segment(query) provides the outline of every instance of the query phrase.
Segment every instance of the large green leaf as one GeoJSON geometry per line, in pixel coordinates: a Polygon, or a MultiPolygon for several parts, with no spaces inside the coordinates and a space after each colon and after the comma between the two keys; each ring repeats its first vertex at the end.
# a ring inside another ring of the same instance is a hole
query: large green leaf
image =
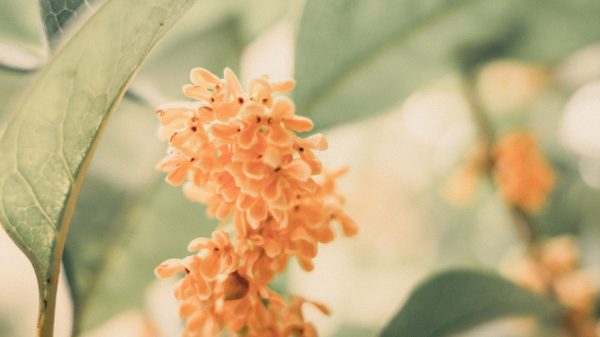
{"type": "Polygon", "coordinates": [[[126,209],[128,203],[132,203],[125,188],[119,184],[103,179],[92,174],[88,174],[80,195],[70,228],[69,240],[67,240],[63,258],[65,267],[65,272],[68,278],[74,306],[74,313],[76,317],[82,313],[81,306],[86,300],[90,289],[94,287],[99,279],[98,277],[103,267],[103,257],[116,240],[119,234],[120,227],[124,227],[126,209]]]}
{"type": "Polygon", "coordinates": [[[152,270],[161,262],[171,257],[182,257],[189,254],[186,250],[187,244],[194,238],[201,236],[209,236],[215,225],[215,220],[206,220],[204,207],[186,200],[179,188],[174,188],[164,182],[164,178],[160,177],[134,203],[134,207],[127,207],[126,213],[122,214],[123,221],[116,224],[123,227],[118,235],[113,237],[113,248],[101,274],[96,274],[95,277],[99,277],[97,288],[92,292],[82,317],[81,325],[84,330],[90,328],[124,310],[133,306],[143,307],[146,287],[151,281],[156,280],[152,270]]]}
{"type": "Polygon", "coordinates": [[[597,18],[600,14],[600,2],[593,0],[550,0],[542,2],[531,0],[434,0],[424,1],[402,0],[363,1],[355,0],[333,0],[329,1],[307,0],[296,48],[296,78],[298,82],[296,102],[301,113],[311,116],[320,128],[381,112],[396,103],[413,90],[460,65],[471,64],[493,57],[508,56],[543,62],[553,62],[577,48],[600,39],[600,30],[597,18]]]}
{"type": "Polygon", "coordinates": [[[40,294],[40,336],[51,336],[57,277],[68,226],[86,167],[92,157],[91,152],[111,111],[116,107],[130,80],[156,42],[192,4],[194,0],[160,0],[149,2],[142,0],[111,0],[97,11],[44,69],[21,103],[0,142],[0,221],[12,238],[31,260],[38,279],[40,294]]]}
{"type": "Polygon", "coordinates": [[[403,307],[383,330],[380,337],[437,337],[449,335],[501,317],[529,315],[536,315],[540,317],[547,317],[560,312],[561,308],[558,304],[534,294],[496,275],[483,272],[467,270],[455,270],[443,272],[432,277],[419,286],[411,295],[403,307]]]}
{"type": "MultiPolygon", "coordinates": [[[[90,304],[91,293],[101,285],[103,271],[113,255],[110,253],[123,244],[119,239],[121,234],[127,227],[127,214],[142,197],[137,195],[148,190],[147,185],[154,181],[156,172],[152,168],[159,159],[163,145],[154,135],[156,128],[156,117],[152,110],[126,96],[118,108],[98,145],[96,152],[80,194],[70,227],[63,260],[65,273],[69,282],[74,308],[74,335],[78,334],[81,320],[90,304]],[[132,130],[131,125],[137,126],[132,130]]],[[[144,289],[145,285],[140,283],[139,288],[144,289]]]]}
{"type": "MultiPolygon", "coordinates": [[[[164,233],[147,226],[145,221],[132,223],[128,215],[148,202],[149,185],[157,181],[155,166],[168,145],[156,137],[158,123],[153,108],[126,97],[115,115],[115,120],[107,127],[105,136],[100,143],[86,182],[83,186],[74,216],[65,250],[65,269],[70,285],[75,307],[75,330],[86,329],[99,323],[122,309],[142,305],[142,295],[147,286],[154,278],[151,273],[159,258],[164,259],[182,255],[182,240],[192,240],[204,218],[198,215],[198,205],[187,202],[179,195],[171,200],[185,205],[193,211],[181,213],[185,221],[177,221],[171,224],[182,236],[179,240],[161,242],[161,247],[157,247],[162,256],[152,255],[150,262],[144,262],[147,256],[133,253],[128,258],[130,265],[128,275],[138,283],[125,282],[121,288],[123,296],[95,296],[94,292],[105,292],[106,282],[110,283],[110,279],[102,276],[109,272],[120,255],[112,252],[117,251],[128,254],[130,240],[120,240],[126,231],[137,231],[144,227],[150,237],[157,235],[156,239],[164,239],[164,233]],[[112,234],[108,235],[92,235],[96,232],[112,234]],[[104,314],[87,314],[102,311],[105,305],[104,314]],[[144,264],[148,269],[138,268],[144,264]],[[185,218],[194,214],[193,219],[185,218]],[[136,126],[132,131],[131,124],[136,126]]],[[[229,65],[239,65],[241,49],[237,44],[237,25],[229,26],[231,9],[213,1],[203,1],[188,11],[166,36],[143,67],[129,91],[156,104],[184,98],[180,87],[188,82],[190,69],[201,66],[211,69],[222,69],[229,65]],[[214,14],[217,18],[198,23],[198,17],[207,10],[214,14]]],[[[179,207],[171,203],[165,203],[156,212],[164,212],[167,207],[179,207]]],[[[165,191],[154,186],[154,190],[165,191]]]]}
{"type": "Polygon", "coordinates": [[[271,26],[279,20],[291,20],[294,15],[293,10],[297,9],[296,0],[255,0],[251,1],[241,0],[237,0],[235,7],[237,10],[237,14],[239,21],[240,33],[240,37],[243,42],[249,42],[271,26]]]}
{"type": "Polygon", "coordinates": [[[204,220],[203,207],[185,200],[180,189],[165,184],[163,175],[153,169],[167,145],[156,137],[157,119],[152,109],[126,97],[123,101],[99,144],[95,157],[82,189],[70,228],[69,239],[66,243],[64,260],[65,272],[69,281],[74,307],[74,334],[93,327],[127,308],[143,306],[143,296],[147,287],[155,278],[152,272],[155,265],[170,257],[183,256],[187,242],[199,235],[209,233],[208,225],[214,223],[204,220]],[[112,278],[119,273],[117,287],[112,278]],[[152,244],[152,249],[141,249],[148,243],[152,244]]]}

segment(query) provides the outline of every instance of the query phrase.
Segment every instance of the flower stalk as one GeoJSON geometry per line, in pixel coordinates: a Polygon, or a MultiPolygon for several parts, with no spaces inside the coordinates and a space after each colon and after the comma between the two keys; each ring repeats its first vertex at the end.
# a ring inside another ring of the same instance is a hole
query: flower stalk
{"type": "MultiPolygon", "coordinates": [[[[481,148],[483,159],[482,170],[491,184],[498,185],[494,175],[496,160],[494,153],[494,147],[496,143],[496,136],[493,127],[493,125],[484,109],[483,105],[477,94],[476,83],[473,72],[464,71],[463,75],[462,86],[462,93],[469,107],[473,119],[475,123],[481,148]]],[[[530,251],[535,252],[538,239],[534,224],[525,211],[516,205],[507,204],[508,209],[517,233],[520,239],[530,251]]]]}
{"type": "Polygon", "coordinates": [[[563,304],[568,308],[561,317],[561,324],[567,337],[597,337],[595,330],[596,322],[592,315],[598,290],[587,274],[579,270],[579,250],[574,240],[569,237],[559,237],[551,239],[542,238],[529,214],[538,210],[553,187],[555,178],[552,170],[537,149],[532,137],[525,133],[513,133],[497,141],[492,124],[478,96],[473,71],[465,71],[463,79],[463,93],[472,113],[483,149],[483,170],[489,181],[499,188],[512,219],[516,231],[526,250],[526,255],[517,267],[512,278],[521,285],[563,304]]]}

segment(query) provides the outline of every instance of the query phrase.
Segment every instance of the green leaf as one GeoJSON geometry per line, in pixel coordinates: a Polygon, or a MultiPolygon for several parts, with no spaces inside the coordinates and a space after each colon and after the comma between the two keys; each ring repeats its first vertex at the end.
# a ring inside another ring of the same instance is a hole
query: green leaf
{"type": "Polygon", "coordinates": [[[194,238],[201,236],[209,236],[216,225],[216,221],[206,219],[204,206],[186,200],[180,188],[175,188],[165,183],[161,176],[151,186],[131,207],[127,207],[125,213],[121,213],[122,221],[112,224],[111,227],[117,229],[118,234],[113,236],[112,249],[101,274],[95,274],[98,284],[87,300],[85,310],[80,318],[83,331],[91,328],[120,312],[132,307],[142,308],[144,302],[144,297],[148,284],[157,279],[152,272],[158,264],[169,258],[175,257],[180,258],[189,254],[186,250],[187,244],[194,238]]]}
{"type": "Polygon", "coordinates": [[[65,272],[69,281],[74,307],[74,335],[94,327],[122,311],[131,307],[139,308],[143,307],[143,296],[147,286],[156,279],[152,273],[155,265],[170,257],[183,257],[187,243],[200,234],[210,233],[206,225],[214,223],[205,219],[202,206],[185,200],[180,189],[169,186],[154,168],[167,146],[154,135],[159,123],[152,109],[126,97],[119,108],[100,143],[89,173],[83,185],[70,228],[69,239],[66,243],[64,260],[65,272]],[[116,289],[112,277],[120,273],[116,289]],[[152,249],[141,249],[144,245],[152,243],[152,249]],[[169,218],[173,211],[176,217],[169,218]]]}
{"type": "Polygon", "coordinates": [[[564,234],[576,234],[580,232],[584,216],[584,207],[586,195],[585,191],[587,188],[581,180],[580,174],[573,163],[576,159],[568,158],[552,158],[551,164],[557,177],[556,183],[549,195],[541,211],[531,215],[531,221],[535,227],[536,231],[543,236],[554,236],[564,234]]]}
{"type": "Polygon", "coordinates": [[[433,276],[420,285],[410,296],[404,306],[384,329],[380,336],[385,337],[409,336],[414,337],[433,337],[444,336],[470,328],[482,323],[503,317],[527,315],[535,315],[541,317],[546,317],[559,313],[561,308],[558,304],[534,294],[496,275],[483,272],[467,270],[455,270],[443,272],[433,276]]]}
{"type": "Polygon", "coordinates": [[[243,47],[239,35],[239,27],[236,20],[230,15],[223,13],[220,21],[212,22],[212,26],[199,25],[195,22],[200,14],[197,9],[207,10],[201,7],[194,7],[192,11],[167,35],[164,41],[151,56],[132,85],[130,91],[153,105],[169,101],[186,99],[182,94],[182,86],[189,82],[189,72],[196,67],[203,67],[220,74],[227,65],[237,70],[243,47]]]}
{"type": "Polygon", "coordinates": [[[236,6],[240,23],[240,31],[243,42],[249,42],[275,23],[291,13],[294,8],[294,0],[255,0],[251,1],[239,0],[236,6]]]}
{"type": "Polygon", "coordinates": [[[86,12],[91,12],[96,4],[104,1],[98,0],[39,0],[40,9],[47,40],[50,47],[54,49],[58,45],[61,38],[70,30],[74,28],[74,23],[75,19],[85,17],[86,12]]]}
{"type": "Polygon", "coordinates": [[[34,75],[30,72],[24,72],[7,69],[0,67],[0,135],[1,135],[4,123],[13,110],[15,106],[23,94],[23,92],[26,87],[31,81],[34,75]]]}
{"type": "Polygon", "coordinates": [[[192,4],[194,0],[158,0],[150,2],[142,0],[110,0],[96,12],[45,68],[22,101],[0,142],[0,221],[12,238],[32,262],[38,281],[40,297],[39,335],[52,336],[54,307],[59,268],[68,226],[87,165],[91,159],[94,146],[108,117],[117,105],[132,77],[156,42],[192,4]]]}
{"type": "MultiPolygon", "coordinates": [[[[155,211],[164,213],[168,207],[178,207],[179,203],[188,207],[190,211],[182,211],[180,219],[168,225],[176,227],[181,239],[161,241],[165,238],[162,231],[147,227],[145,221],[133,223],[129,215],[147,203],[149,199],[160,195],[148,196],[149,190],[148,185],[156,185],[158,180],[155,166],[168,145],[155,136],[159,124],[152,108],[126,96],[119,108],[100,143],[86,182],[83,186],[74,216],[65,250],[65,272],[70,282],[75,308],[74,324],[76,332],[94,327],[122,309],[142,306],[142,295],[148,284],[155,279],[152,273],[155,264],[169,257],[181,256],[188,241],[198,235],[197,231],[204,221],[200,206],[184,200],[179,189],[175,189],[178,195],[155,211]],[[128,254],[130,239],[122,240],[125,232],[142,230],[138,226],[144,226],[149,236],[158,235],[154,240],[160,240],[160,246],[153,250],[153,254],[160,250],[163,256],[153,255],[149,263],[147,256],[134,253],[128,256],[128,275],[138,283],[126,282],[121,284],[122,295],[112,296],[105,289],[111,281],[103,275],[109,273],[120,253],[128,254]],[[94,231],[111,235],[93,235],[94,231]],[[104,293],[97,297],[96,292],[104,293]],[[148,266],[142,270],[141,265],[148,266]]],[[[212,27],[197,23],[197,17],[205,11],[218,12],[220,7],[195,6],[183,17],[164,38],[145,64],[130,89],[135,95],[157,104],[184,98],[180,87],[189,81],[189,70],[198,66],[222,69],[231,64],[239,64],[241,48],[232,48],[236,41],[235,26],[231,27],[218,20],[211,21],[212,27]]],[[[202,1],[203,6],[217,3],[209,1],[202,1]]],[[[151,190],[165,192],[156,186],[151,190]]]]}
{"type": "MultiPolygon", "coordinates": [[[[112,256],[111,252],[123,243],[119,240],[121,233],[126,229],[127,214],[139,199],[137,195],[148,190],[147,185],[154,180],[156,173],[153,168],[162,151],[160,141],[153,135],[156,128],[156,118],[149,108],[125,96],[111,122],[106,128],[104,136],[100,142],[81,191],[69,230],[69,238],[66,243],[63,261],[74,307],[73,336],[79,334],[81,318],[85,316],[91,294],[101,283],[103,273],[112,256]]],[[[144,288],[144,284],[140,284],[140,288],[144,288]]]]}
{"type": "Polygon", "coordinates": [[[600,36],[597,19],[600,14],[600,2],[593,0],[551,0],[542,2],[531,0],[486,1],[480,0],[433,0],[427,1],[395,0],[375,1],[335,0],[329,1],[307,0],[296,47],[296,101],[299,112],[312,117],[317,127],[326,127],[382,112],[401,100],[410,92],[460,66],[469,66],[493,57],[513,57],[542,62],[554,62],[575,49],[598,40],[600,36]]]}
{"type": "MultiPolygon", "coordinates": [[[[70,228],[69,239],[66,243],[63,259],[65,274],[69,282],[74,308],[75,321],[83,312],[83,307],[89,296],[90,291],[96,286],[103,267],[104,257],[109,249],[114,244],[125,219],[127,204],[132,202],[125,188],[119,185],[89,173],[82,188],[70,228]]],[[[77,335],[78,331],[74,331],[73,335],[77,335]]],[[[74,322],[76,327],[78,322],[74,322]]]]}
{"type": "Polygon", "coordinates": [[[43,30],[40,23],[38,6],[36,0],[5,0],[0,2],[0,64],[5,67],[28,70],[35,68],[42,64],[45,58],[45,47],[43,41],[43,30]]]}

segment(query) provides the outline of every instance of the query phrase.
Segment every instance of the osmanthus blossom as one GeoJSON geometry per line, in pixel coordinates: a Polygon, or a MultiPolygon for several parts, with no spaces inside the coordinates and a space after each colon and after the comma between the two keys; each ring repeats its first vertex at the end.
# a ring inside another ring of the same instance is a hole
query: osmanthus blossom
{"type": "Polygon", "coordinates": [[[501,194],[507,204],[529,213],[535,213],[541,209],[555,185],[556,177],[550,164],[541,152],[533,135],[528,131],[510,131],[501,136],[491,149],[490,157],[487,152],[488,148],[482,145],[476,148],[470,156],[469,161],[450,176],[443,191],[445,197],[452,203],[459,206],[465,206],[473,200],[479,181],[489,167],[497,183],[501,194]]]}
{"type": "Polygon", "coordinates": [[[210,238],[198,238],[189,243],[188,250],[194,254],[184,258],[166,260],[154,272],[163,279],[178,273],[185,275],[175,286],[175,296],[180,302],[180,316],[186,320],[184,336],[216,336],[224,331],[233,336],[318,336],[315,327],[304,319],[302,307],[310,304],[325,314],[329,312],[325,306],[294,295],[289,302],[268,287],[276,274],[283,271],[293,256],[304,270],[312,271],[319,244],[332,241],[335,237],[334,223],[338,223],[345,237],[357,234],[357,225],[343,209],[345,198],[336,191],[335,182],[346,170],[325,171],[314,152],[327,150],[327,143],[322,133],[301,138],[297,133],[309,131],[314,127],[310,119],[296,115],[293,102],[287,97],[273,95],[291,91],[295,85],[294,81],[272,82],[266,76],[253,80],[245,92],[233,71],[225,68],[223,80],[202,67],[191,71],[191,83],[183,87],[184,94],[198,102],[195,106],[181,105],[159,108],[157,112],[160,122],[159,136],[169,141],[168,153],[157,167],[167,173],[166,180],[173,185],[182,185],[187,198],[207,205],[207,214],[223,222],[210,238]]]}
{"type": "Polygon", "coordinates": [[[494,173],[498,182],[500,191],[506,201],[511,204],[529,212],[535,212],[541,208],[555,183],[555,174],[551,167],[540,151],[534,138],[529,132],[522,131],[509,133],[500,138],[494,149],[494,173]]]}
{"type": "Polygon", "coordinates": [[[537,293],[549,296],[551,295],[569,309],[566,313],[565,318],[571,325],[577,329],[577,336],[594,337],[598,335],[596,329],[597,321],[594,315],[599,293],[592,273],[580,268],[580,251],[576,241],[572,236],[562,235],[544,240],[539,244],[537,258],[530,256],[521,256],[515,261],[510,261],[504,268],[505,274],[516,283],[537,293]]]}

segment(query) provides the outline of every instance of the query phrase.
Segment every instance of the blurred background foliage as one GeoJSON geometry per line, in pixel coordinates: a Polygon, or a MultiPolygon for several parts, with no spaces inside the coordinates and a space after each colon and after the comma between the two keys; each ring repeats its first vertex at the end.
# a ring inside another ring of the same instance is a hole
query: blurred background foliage
{"type": "MultiPolygon", "coordinates": [[[[206,218],[202,207],[186,200],[179,190],[167,185],[153,167],[166,148],[156,137],[157,122],[153,110],[157,104],[182,99],[180,88],[192,67],[202,66],[217,73],[229,65],[246,79],[265,71],[277,79],[293,75],[298,83],[294,96],[299,112],[314,119],[317,130],[326,131],[331,146],[324,159],[329,166],[347,165],[352,169],[342,186],[362,231],[360,237],[322,248],[315,272],[305,276],[293,265],[285,276],[283,287],[323,301],[333,307],[333,318],[315,318],[324,336],[376,336],[419,281],[432,272],[456,266],[498,270],[510,252],[520,249],[510,215],[495,186],[484,179],[474,182],[472,198],[467,200],[447,189],[454,173],[474,156],[478,142],[469,104],[463,96],[463,74],[473,75],[474,86],[489,116],[494,134],[523,128],[532,130],[557,173],[559,181],[545,208],[532,218],[541,235],[576,234],[584,252],[584,265],[600,277],[600,206],[600,139],[594,130],[600,130],[600,50],[593,44],[600,40],[600,2],[592,0],[509,0],[505,1],[463,0],[333,0],[324,2],[316,0],[199,0],[162,40],[141,69],[107,127],[82,188],[67,241],[63,264],[70,295],[62,291],[63,307],[73,306],[58,317],[67,336],[71,322],[76,332],[93,336],[175,335],[179,327],[168,284],[156,282],[151,270],[164,259],[184,254],[188,240],[209,234],[216,223],[206,218]],[[574,92],[596,82],[595,90],[576,103],[574,92]]],[[[4,128],[12,110],[47,63],[105,1],[65,0],[5,0],[0,3],[0,131],[4,128]]],[[[15,247],[4,239],[0,304],[0,336],[32,336],[35,307],[34,283],[18,281],[34,277],[22,259],[14,258],[15,247]]],[[[520,320],[496,323],[468,332],[464,336],[532,336],[531,322],[520,320]]]]}

